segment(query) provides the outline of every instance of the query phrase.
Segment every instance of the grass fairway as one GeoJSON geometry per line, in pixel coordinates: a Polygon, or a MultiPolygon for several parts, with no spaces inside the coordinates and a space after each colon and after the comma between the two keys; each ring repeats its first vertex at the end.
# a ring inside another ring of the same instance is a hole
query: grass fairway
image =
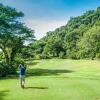
{"type": "Polygon", "coordinates": [[[10,79],[10,78],[0,80],[0,100],[100,100],[100,61],[82,60],[69,60],[63,59],[65,60],[57,59],[53,59],[51,60],[38,60],[31,62],[33,61],[28,62],[29,69],[27,70],[28,75],[26,79],[26,87],[25,89],[21,89],[19,85],[18,77],[10,79]]]}

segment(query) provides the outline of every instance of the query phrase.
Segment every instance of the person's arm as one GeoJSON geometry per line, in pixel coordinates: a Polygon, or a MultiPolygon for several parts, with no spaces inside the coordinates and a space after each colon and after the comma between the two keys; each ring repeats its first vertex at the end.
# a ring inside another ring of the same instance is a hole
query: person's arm
{"type": "Polygon", "coordinates": [[[19,67],[20,70],[21,64],[19,64],[18,68],[19,67]]]}
{"type": "Polygon", "coordinates": [[[27,71],[27,69],[25,65],[25,74],[27,71]]]}
{"type": "Polygon", "coordinates": [[[18,72],[20,76],[21,73],[21,64],[19,64],[18,69],[20,70],[18,72]]]}

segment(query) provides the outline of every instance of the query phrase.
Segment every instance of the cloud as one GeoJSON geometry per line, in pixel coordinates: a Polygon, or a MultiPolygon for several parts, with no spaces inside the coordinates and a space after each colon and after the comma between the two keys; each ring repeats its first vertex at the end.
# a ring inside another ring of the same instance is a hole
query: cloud
{"type": "Polygon", "coordinates": [[[39,19],[35,20],[31,19],[28,19],[24,20],[24,21],[28,27],[33,28],[31,29],[35,30],[35,36],[38,40],[39,39],[47,34],[46,33],[46,32],[51,31],[53,31],[57,28],[66,24],[67,22],[67,20],[41,20],[39,19]]]}

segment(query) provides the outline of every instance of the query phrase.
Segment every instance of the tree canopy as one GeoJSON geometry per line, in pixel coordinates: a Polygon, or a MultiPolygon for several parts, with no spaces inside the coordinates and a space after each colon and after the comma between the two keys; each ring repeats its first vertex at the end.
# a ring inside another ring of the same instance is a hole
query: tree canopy
{"type": "Polygon", "coordinates": [[[4,6],[3,4],[0,4],[0,48],[3,52],[5,57],[5,60],[7,64],[12,64],[12,62],[13,62],[16,55],[16,53],[20,52],[22,48],[25,41],[31,39],[29,38],[34,38],[34,34],[33,36],[34,31],[30,29],[24,24],[20,22],[20,18],[24,16],[24,14],[23,13],[18,11],[15,9],[8,6],[4,6]]]}
{"type": "Polygon", "coordinates": [[[63,55],[66,58],[71,58],[75,59],[88,58],[94,59],[96,57],[100,57],[100,8],[99,6],[96,10],[92,10],[88,11],[82,15],[77,17],[71,17],[67,24],[66,25],[56,29],[56,30],[51,32],[47,32],[47,35],[41,39],[32,44],[34,45],[37,44],[39,45],[35,48],[35,51],[39,50],[40,46],[41,48],[41,52],[37,52],[37,54],[39,54],[43,55],[44,53],[50,57],[62,57],[59,55],[63,55]],[[38,44],[41,43],[42,47],[38,44]]]}

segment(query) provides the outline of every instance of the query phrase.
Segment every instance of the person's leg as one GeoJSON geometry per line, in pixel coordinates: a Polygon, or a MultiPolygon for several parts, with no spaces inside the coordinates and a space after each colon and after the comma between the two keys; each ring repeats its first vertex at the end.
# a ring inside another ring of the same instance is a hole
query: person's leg
{"type": "Polygon", "coordinates": [[[22,88],[24,88],[25,84],[25,76],[23,74],[22,81],[22,88]]]}
{"type": "Polygon", "coordinates": [[[23,82],[22,84],[23,80],[22,79],[22,75],[20,75],[20,83],[21,89],[23,85],[22,86],[23,82]]]}
{"type": "Polygon", "coordinates": [[[23,81],[21,77],[21,83],[20,81],[21,85],[21,88],[23,88],[23,81]]]}

